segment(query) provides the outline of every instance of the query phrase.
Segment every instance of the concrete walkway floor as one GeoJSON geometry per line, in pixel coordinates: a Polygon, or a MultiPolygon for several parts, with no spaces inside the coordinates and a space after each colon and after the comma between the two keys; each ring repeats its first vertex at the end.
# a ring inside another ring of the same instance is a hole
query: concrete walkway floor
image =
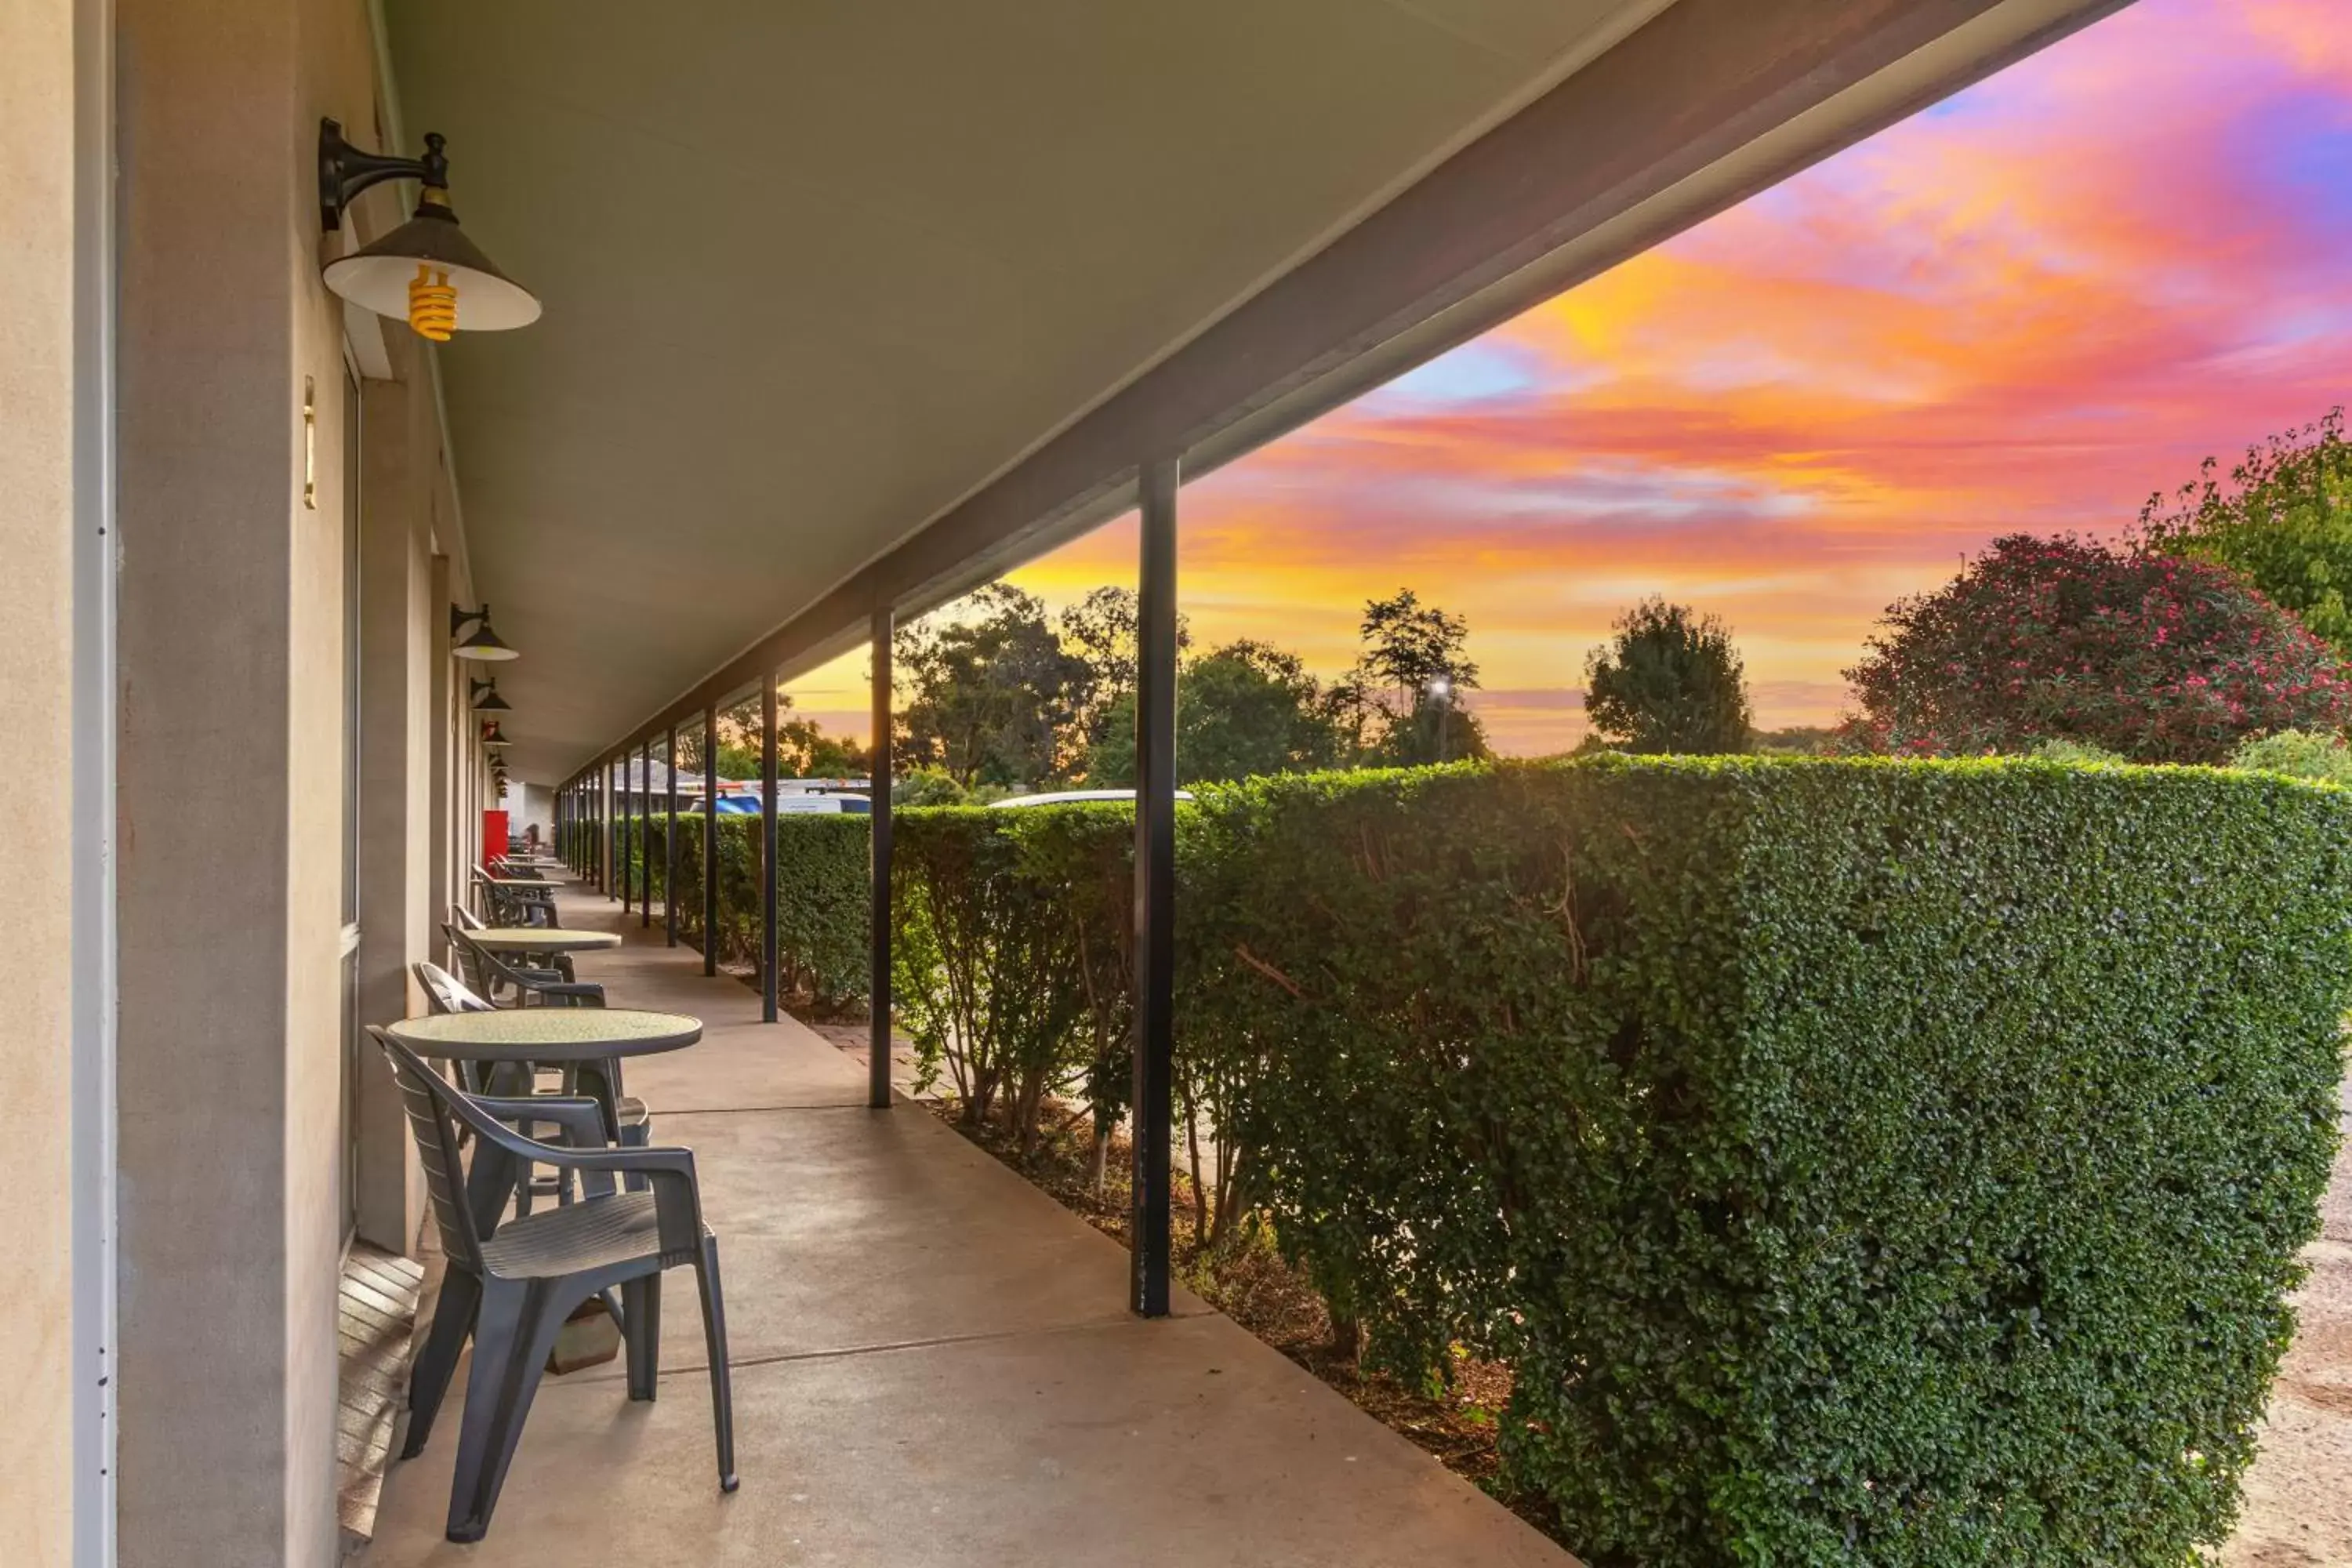
{"type": "Polygon", "coordinates": [[[705,1359],[690,1271],[668,1276],[659,1399],[631,1405],[617,1362],[542,1384],[487,1542],[461,1547],[442,1541],[464,1368],[426,1453],[392,1467],[367,1568],[556,1563],[980,1565],[1475,1564],[1561,1568],[1576,1560],[1225,1318],[1181,1290],[1172,1319],[1147,1323],[1127,1313],[1125,1251],[916,1107],[865,1110],[863,1068],[793,1021],[760,1025],[757,996],[732,978],[703,978],[698,956],[599,896],[566,889],[559,896],[564,924],[624,931],[624,949],[583,959],[580,976],[604,982],[613,1004],[692,1012],[707,1023],[697,1047],[629,1064],[627,1087],[655,1110],[656,1142],[693,1147],[724,1270],[742,1489],[728,1498],[715,1485],[705,1359]]]}

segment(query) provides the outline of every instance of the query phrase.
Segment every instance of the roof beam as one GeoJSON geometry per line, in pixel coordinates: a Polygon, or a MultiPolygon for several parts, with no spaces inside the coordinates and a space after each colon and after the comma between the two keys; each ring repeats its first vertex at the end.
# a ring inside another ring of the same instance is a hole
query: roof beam
{"type": "Polygon", "coordinates": [[[1140,463],[1181,455],[1192,478],[1282,435],[1332,407],[2127,4],[2130,0],[1681,0],[1264,289],[614,742],[614,751],[757,685],[768,673],[805,668],[849,647],[877,608],[919,614],[1124,510],[1140,463]]]}

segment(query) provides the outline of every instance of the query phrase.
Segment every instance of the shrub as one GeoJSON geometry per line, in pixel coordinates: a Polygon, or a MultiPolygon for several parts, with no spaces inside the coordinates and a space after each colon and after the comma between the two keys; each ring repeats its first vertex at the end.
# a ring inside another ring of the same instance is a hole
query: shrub
{"type": "Polygon", "coordinates": [[[1222,1063],[1240,1087],[1227,1110],[1283,1244],[1399,1363],[1440,1367],[1451,1340],[1512,1360],[1517,1383],[1501,1435],[1515,1478],[1550,1495],[1578,1551],[1596,1564],[1871,1563],[1885,1568],[2109,1564],[2174,1568],[2226,1532],[2291,1316],[2284,1302],[2333,1152],[2340,1021],[2352,996],[2352,800],[2264,775],[2044,763],[1597,758],[1577,763],[1271,780],[1205,793],[1184,829],[1182,1048],[1222,1063]]]}
{"type": "Polygon", "coordinates": [[[2034,747],[2029,754],[2040,761],[2090,766],[2125,765],[2128,759],[2099,746],[2073,740],[2056,739],[2044,742],[2034,747]]]}
{"type": "Polygon", "coordinates": [[[1024,873],[1020,853],[1021,814],[974,807],[940,807],[906,813],[897,819],[893,847],[894,977],[898,1012],[914,1041],[927,1082],[943,1068],[952,1079],[967,1122],[978,1123],[999,1110],[1021,1136],[1024,1154],[1034,1149],[1046,1095],[1064,1089],[1072,1075],[1085,993],[1073,923],[1057,889],[1024,873]]]}
{"type": "MultiPolygon", "coordinates": [[[[870,820],[861,815],[781,815],[777,821],[779,988],[828,1008],[862,1004],[868,994],[870,939],[869,889],[870,820]]],[[[760,963],[761,819],[722,813],[717,821],[719,864],[719,957],[729,963],[760,963]]],[[[680,932],[699,942],[702,904],[702,816],[681,814],[677,820],[680,932]]],[[[644,850],[651,857],[653,893],[664,897],[666,817],[645,818],[644,850]]]]}
{"type": "Polygon", "coordinates": [[[971,795],[953,775],[938,767],[919,766],[902,773],[892,784],[893,806],[907,808],[969,804],[971,795]]]}
{"type": "Polygon", "coordinates": [[[2352,582],[2352,442],[2346,439],[2342,407],[2318,421],[2249,447],[2224,486],[2216,477],[2219,463],[2208,458],[2199,479],[2171,495],[2152,496],[2139,516],[2140,535],[2157,549],[2224,564],[2244,574],[2263,594],[2295,614],[2311,631],[2330,642],[2341,655],[2352,656],[2352,609],[2345,595],[2352,582]]]}
{"type": "Polygon", "coordinates": [[[2141,762],[2220,763],[2246,737],[2290,726],[2337,728],[2352,718],[2352,694],[2334,650],[2224,566],[2072,539],[2000,538],[1944,589],[1893,605],[1862,664],[1847,671],[1860,708],[1848,731],[1866,749],[1914,755],[2021,752],[2053,737],[2083,741],[2141,762]]]}
{"type": "Polygon", "coordinates": [[[2352,749],[2339,734],[2285,730],[2245,742],[2233,755],[2230,763],[2236,768],[2273,773],[2291,777],[2352,786],[2352,749]]]}

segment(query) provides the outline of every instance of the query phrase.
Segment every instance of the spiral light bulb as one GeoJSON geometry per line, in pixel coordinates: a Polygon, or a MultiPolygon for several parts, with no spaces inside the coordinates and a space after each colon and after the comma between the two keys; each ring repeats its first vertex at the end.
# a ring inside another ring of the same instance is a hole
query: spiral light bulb
{"type": "Polygon", "coordinates": [[[415,276],[408,285],[408,321],[415,331],[432,342],[447,342],[457,327],[457,289],[450,283],[447,269],[436,269],[420,261],[415,276]]]}

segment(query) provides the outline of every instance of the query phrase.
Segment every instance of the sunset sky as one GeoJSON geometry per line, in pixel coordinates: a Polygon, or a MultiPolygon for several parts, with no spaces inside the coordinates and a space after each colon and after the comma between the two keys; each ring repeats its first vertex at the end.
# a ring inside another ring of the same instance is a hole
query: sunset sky
{"type": "MultiPolygon", "coordinates": [[[[1474,701],[1501,751],[1541,754],[1580,736],[1582,658],[1622,607],[1654,591],[1724,616],[1744,651],[1759,724],[1830,722],[1843,703],[1843,668],[1889,600],[1943,582],[1967,553],[2004,531],[2111,531],[2129,523],[2150,490],[2191,479],[2200,459],[2318,416],[2352,389],[2352,0],[2144,0],[2127,11],[1545,305],[1182,491],[1180,595],[1199,647],[1248,635],[1294,648],[1327,676],[1352,661],[1362,602],[1405,585],[1468,618],[1486,687],[1474,701]]],[[[1118,522],[1013,575],[1056,607],[1101,583],[1133,583],[1133,526],[1118,522]]],[[[863,734],[862,652],[792,684],[796,705],[831,728],[863,734]]]]}

